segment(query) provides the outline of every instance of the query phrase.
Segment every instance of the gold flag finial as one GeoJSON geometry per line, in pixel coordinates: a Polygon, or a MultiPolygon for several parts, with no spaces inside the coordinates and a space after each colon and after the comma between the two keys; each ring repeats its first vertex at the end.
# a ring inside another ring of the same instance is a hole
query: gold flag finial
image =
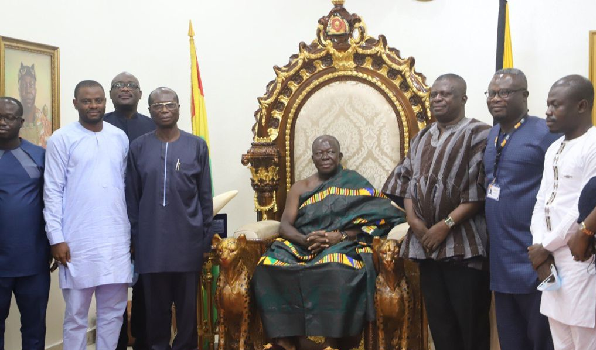
{"type": "Polygon", "coordinates": [[[345,2],[345,0],[332,0],[333,5],[338,6],[343,6],[345,2]]]}
{"type": "Polygon", "coordinates": [[[189,27],[188,36],[192,38],[195,36],[195,32],[194,32],[192,24],[192,20],[189,20],[189,27]]]}

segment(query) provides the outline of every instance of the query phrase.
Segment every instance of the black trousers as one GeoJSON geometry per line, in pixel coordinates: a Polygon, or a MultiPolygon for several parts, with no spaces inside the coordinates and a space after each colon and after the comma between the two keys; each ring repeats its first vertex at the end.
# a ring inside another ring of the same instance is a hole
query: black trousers
{"type": "Polygon", "coordinates": [[[507,294],[495,292],[495,296],[497,325],[500,344],[502,349],[509,350],[552,350],[554,347],[549,325],[548,318],[540,313],[540,306],[542,293],[536,290],[532,293],[526,294],[507,294]]]}
{"type": "MultiPolygon", "coordinates": [[[[133,350],[150,350],[146,340],[145,321],[146,317],[145,312],[145,304],[143,288],[141,280],[141,276],[139,276],[136,284],[132,287],[131,324],[131,333],[135,340],[133,346],[133,350]]],[[[124,311],[124,319],[118,341],[116,350],[126,350],[128,343],[128,319],[127,308],[124,311]]]]}
{"type": "Polygon", "coordinates": [[[200,272],[181,272],[179,273],[157,273],[141,274],[145,297],[147,342],[151,350],[193,350],[198,348],[197,337],[196,298],[200,272]],[[169,344],[171,335],[171,307],[173,303],[176,308],[176,319],[177,333],[170,348],[169,344]]]}
{"type": "Polygon", "coordinates": [[[490,334],[489,313],[491,298],[489,287],[489,276],[488,271],[482,271],[459,265],[428,260],[419,262],[421,287],[425,304],[430,328],[436,350],[490,350],[490,334]]]}
{"type": "Polygon", "coordinates": [[[5,321],[8,316],[11,303],[12,295],[14,293],[16,301],[21,317],[21,324],[22,346],[22,350],[44,350],[45,346],[46,324],[46,311],[49,297],[50,279],[50,274],[49,270],[32,276],[14,277],[0,277],[0,350],[4,350],[5,321]]]}

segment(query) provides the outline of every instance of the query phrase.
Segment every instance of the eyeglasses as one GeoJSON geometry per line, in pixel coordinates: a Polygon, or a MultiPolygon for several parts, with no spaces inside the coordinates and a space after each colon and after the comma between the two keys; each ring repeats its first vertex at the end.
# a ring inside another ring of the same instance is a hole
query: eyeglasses
{"type": "Polygon", "coordinates": [[[0,120],[2,120],[9,123],[12,123],[22,118],[20,116],[4,115],[0,115],[0,120]]]}
{"type": "Polygon", "coordinates": [[[313,154],[314,157],[318,159],[322,158],[324,154],[330,157],[334,156],[337,153],[333,150],[329,150],[327,151],[318,151],[313,154]]]}
{"type": "Polygon", "coordinates": [[[139,89],[139,85],[137,83],[131,82],[117,82],[113,84],[112,84],[111,88],[114,89],[119,89],[128,88],[132,90],[139,89]]]}
{"type": "Polygon", "coordinates": [[[166,109],[171,111],[176,109],[178,106],[178,104],[174,102],[162,102],[158,103],[154,103],[150,105],[150,108],[157,111],[161,110],[165,105],[166,109]]]}
{"type": "Polygon", "coordinates": [[[484,93],[488,99],[491,99],[498,95],[500,98],[505,99],[509,97],[512,94],[516,92],[522,91],[526,91],[525,87],[520,89],[510,90],[510,89],[492,90],[487,91],[484,93]]]}

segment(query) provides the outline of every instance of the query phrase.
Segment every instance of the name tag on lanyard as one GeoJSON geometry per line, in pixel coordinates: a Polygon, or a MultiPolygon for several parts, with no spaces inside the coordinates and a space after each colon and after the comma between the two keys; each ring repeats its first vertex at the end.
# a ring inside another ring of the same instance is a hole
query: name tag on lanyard
{"type": "Polygon", "coordinates": [[[504,134],[503,140],[499,143],[499,139],[501,134],[501,130],[499,128],[499,133],[496,137],[494,142],[495,144],[496,154],[494,167],[493,172],[493,182],[488,186],[487,193],[487,198],[492,200],[499,201],[500,195],[500,188],[496,181],[497,177],[499,164],[501,159],[502,153],[507,143],[511,137],[513,133],[523,125],[527,117],[523,117],[514,127],[512,131],[508,134],[504,134]]]}
{"type": "Polygon", "coordinates": [[[487,198],[492,199],[496,201],[499,201],[500,193],[500,189],[499,185],[495,183],[491,183],[488,188],[487,193],[487,198]]]}

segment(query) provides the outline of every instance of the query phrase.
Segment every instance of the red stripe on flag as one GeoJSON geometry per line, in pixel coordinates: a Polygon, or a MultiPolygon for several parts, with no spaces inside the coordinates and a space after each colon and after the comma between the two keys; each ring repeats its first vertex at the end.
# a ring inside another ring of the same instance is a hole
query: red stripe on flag
{"type": "Polygon", "coordinates": [[[199,67],[198,60],[196,62],[197,70],[198,82],[201,95],[202,96],[204,97],[204,94],[202,81],[199,67]]]}

